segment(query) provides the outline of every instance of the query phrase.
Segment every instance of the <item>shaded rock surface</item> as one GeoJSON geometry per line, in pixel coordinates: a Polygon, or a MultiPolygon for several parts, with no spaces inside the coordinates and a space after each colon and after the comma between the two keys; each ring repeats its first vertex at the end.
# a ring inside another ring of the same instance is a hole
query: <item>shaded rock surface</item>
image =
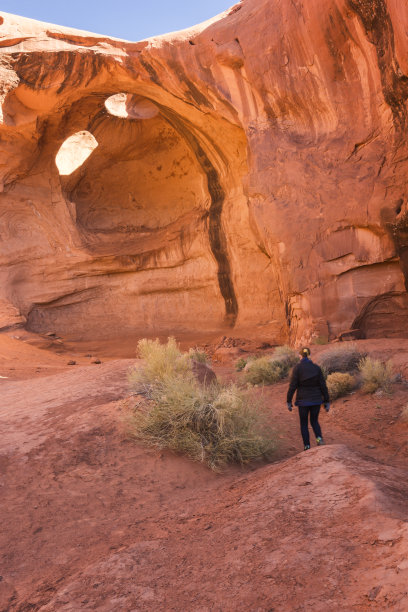
{"type": "Polygon", "coordinates": [[[1,60],[0,245],[0,300],[11,305],[30,330],[44,332],[51,328],[78,338],[98,335],[234,329],[238,335],[249,331],[277,342],[287,339],[307,341],[312,336],[334,337],[345,330],[357,328],[367,337],[408,335],[408,229],[407,188],[408,8],[395,0],[337,0],[321,1],[245,0],[217,18],[185,31],[133,43],[37,22],[3,13],[0,29],[1,60]],[[82,165],[73,169],[81,154],[82,165]]]}

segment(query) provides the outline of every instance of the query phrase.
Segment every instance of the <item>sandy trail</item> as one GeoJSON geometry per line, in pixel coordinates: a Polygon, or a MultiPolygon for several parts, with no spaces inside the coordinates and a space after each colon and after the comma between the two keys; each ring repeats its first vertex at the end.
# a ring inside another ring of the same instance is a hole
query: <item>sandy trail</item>
{"type": "MultiPolygon", "coordinates": [[[[331,413],[321,415],[327,446],[302,453],[296,414],[286,412],[284,399],[287,382],[260,391],[271,411],[271,420],[279,425],[280,447],[274,464],[249,470],[232,469],[218,475],[184,458],[140,447],[126,437],[123,418],[127,413],[122,399],[128,395],[126,373],[133,360],[115,360],[98,365],[65,366],[58,355],[35,353],[40,372],[34,371],[32,347],[18,345],[22,352],[16,380],[1,380],[0,424],[1,560],[0,611],[154,610],[285,611],[369,610],[401,612],[408,610],[407,445],[408,427],[397,420],[402,405],[408,401],[408,387],[396,384],[393,397],[368,398],[357,394],[335,404],[331,413]],[[52,361],[46,366],[58,373],[45,376],[40,357],[52,361]]],[[[219,375],[234,377],[233,363],[217,365],[219,375]]]]}

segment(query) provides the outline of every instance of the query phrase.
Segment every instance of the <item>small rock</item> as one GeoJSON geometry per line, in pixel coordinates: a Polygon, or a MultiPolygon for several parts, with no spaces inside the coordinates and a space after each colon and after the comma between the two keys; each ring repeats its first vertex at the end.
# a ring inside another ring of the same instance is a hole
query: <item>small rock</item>
{"type": "Polygon", "coordinates": [[[376,448],[375,445],[367,445],[367,448],[370,449],[375,449],[376,448]]]}
{"type": "Polygon", "coordinates": [[[96,358],[97,359],[92,359],[91,363],[94,364],[100,364],[102,363],[101,360],[96,358]]]}
{"type": "Polygon", "coordinates": [[[206,364],[196,361],[192,361],[192,366],[194,375],[196,379],[200,384],[205,385],[217,384],[217,378],[215,372],[206,364]]]}
{"type": "Polygon", "coordinates": [[[368,599],[371,601],[374,601],[379,593],[382,587],[383,586],[377,586],[372,588],[368,595],[368,599]]]}
{"type": "Polygon", "coordinates": [[[272,348],[272,345],[268,342],[263,342],[258,346],[256,347],[257,349],[264,350],[272,348]]]}
{"type": "Polygon", "coordinates": [[[71,360],[67,362],[67,365],[76,365],[76,361],[72,360],[71,360]]]}
{"type": "Polygon", "coordinates": [[[397,567],[397,569],[398,573],[400,571],[408,570],[408,559],[405,560],[403,560],[397,567]]]}
{"type": "Polygon", "coordinates": [[[363,334],[361,330],[359,329],[350,329],[345,331],[344,331],[339,334],[336,339],[340,341],[344,341],[357,340],[362,338],[363,334]]]}
{"type": "Polygon", "coordinates": [[[56,335],[56,333],[54,332],[47,332],[43,335],[50,337],[55,337],[56,335]]]}

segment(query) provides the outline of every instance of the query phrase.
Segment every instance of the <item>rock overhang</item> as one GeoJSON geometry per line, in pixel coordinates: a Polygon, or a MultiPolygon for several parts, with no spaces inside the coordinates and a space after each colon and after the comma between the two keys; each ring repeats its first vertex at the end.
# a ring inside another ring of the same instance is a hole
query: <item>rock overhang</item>
{"type": "MultiPolygon", "coordinates": [[[[328,2],[323,11],[311,0],[307,11],[295,2],[289,7],[247,0],[206,25],[135,44],[26,21],[10,29],[10,46],[3,46],[3,132],[7,145],[2,205],[16,233],[31,235],[35,271],[9,230],[9,248],[18,262],[3,271],[3,297],[26,317],[34,331],[51,327],[81,334],[110,316],[123,331],[237,328],[273,337],[276,341],[321,335],[331,337],[358,322],[366,334],[405,334],[408,308],[404,278],[406,263],[405,225],[406,203],[404,144],[400,129],[405,105],[403,89],[397,88],[399,117],[390,102],[376,51],[359,8],[352,2],[328,2]],[[60,177],[54,159],[65,139],[86,129],[100,144],[72,175],[60,177]]],[[[376,42],[388,53],[397,48],[392,61],[400,66],[403,45],[394,2],[372,2],[372,10],[387,11],[387,27],[376,42]]]]}

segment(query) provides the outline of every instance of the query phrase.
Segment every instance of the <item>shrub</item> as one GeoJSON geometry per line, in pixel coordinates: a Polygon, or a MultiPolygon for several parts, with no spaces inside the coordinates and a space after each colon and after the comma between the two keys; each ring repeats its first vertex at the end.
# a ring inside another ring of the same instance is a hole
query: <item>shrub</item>
{"type": "MultiPolygon", "coordinates": [[[[136,380],[138,385],[142,379],[144,386],[148,388],[150,401],[135,408],[131,418],[131,430],[134,436],[148,444],[186,454],[192,459],[206,463],[211,469],[218,469],[225,464],[233,462],[244,464],[254,459],[269,456],[275,447],[274,437],[267,426],[264,411],[255,405],[253,398],[233,385],[225,386],[217,385],[201,386],[192,375],[191,360],[175,349],[174,340],[170,339],[167,345],[159,345],[145,340],[138,351],[146,359],[136,380]],[[163,355],[169,356],[172,361],[168,368],[163,367],[162,360],[163,355]]],[[[132,385],[135,379],[133,371],[131,378],[132,385]]]]}
{"type": "Polygon", "coordinates": [[[287,364],[288,370],[299,362],[299,354],[293,349],[286,345],[282,345],[284,346],[279,346],[275,348],[273,355],[273,359],[281,362],[287,364]]]}
{"type": "Polygon", "coordinates": [[[351,391],[354,387],[356,382],[354,377],[347,373],[335,372],[327,376],[327,385],[329,393],[330,399],[334,400],[345,395],[351,391]]]}
{"type": "Polygon", "coordinates": [[[132,390],[140,393],[141,392],[149,396],[154,388],[160,385],[168,379],[181,378],[194,378],[191,365],[191,361],[188,354],[184,354],[180,351],[174,338],[169,338],[167,344],[161,344],[157,338],[155,341],[144,339],[140,340],[138,344],[138,356],[145,361],[143,367],[131,370],[128,375],[128,379],[132,390]]]}
{"type": "Polygon", "coordinates": [[[381,389],[386,392],[390,392],[392,379],[392,362],[388,361],[384,363],[379,360],[373,359],[369,357],[364,357],[359,363],[359,368],[362,378],[362,390],[366,393],[374,393],[376,390],[381,389]]]}
{"type": "Polygon", "coordinates": [[[323,370],[329,374],[336,372],[349,372],[357,369],[359,363],[366,354],[358,350],[355,344],[346,342],[337,344],[326,351],[319,355],[318,361],[323,370]]]}
{"type": "Polygon", "coordinates": [[[239,358],[235,364],[235,368],[238,372],[243,370],[247,364],[248,361],[249,360],[242,357],[240,359],[239,358]]]}
{"type": "Polygon", "coordinates": [[[208,362],[208,358],[207,354],[203,351],[197,348],[191,348],[188,354],[190,358],[194,361],[201,363],[206,363],[208,362]]]}
{"type": "Polygon", "coordinates": [[[289,368],[286,363],[276,360],[272,360],[267,357],[262,357],[248,362],[246,366],[245,365],[244,378],[245,382],[253,385],[264,384],[273,384],[277,382],[287,375],[289,368]]]}

